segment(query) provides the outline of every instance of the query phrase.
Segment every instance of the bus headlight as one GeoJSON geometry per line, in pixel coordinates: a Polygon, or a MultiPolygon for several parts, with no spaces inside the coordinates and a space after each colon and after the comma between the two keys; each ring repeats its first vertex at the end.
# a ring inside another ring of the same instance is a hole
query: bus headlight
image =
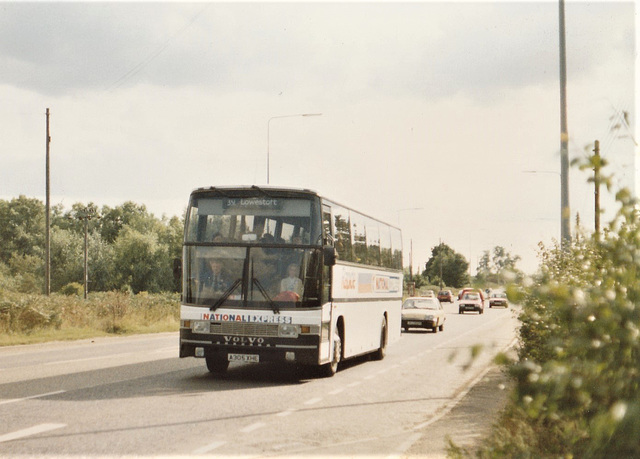
{"type": "Polygon", "coordinates": [[[206,321],[193,321],[192,324],[192,331],[195,333],[210,333],[211,325],[210,327],[210,322],[206,321]]]}
{"type": "Polygon", "coordinates": [[[278,333],[279,337],[290,338],[297,338],[299,333],[299,330],[297,325],[287,324],[280,324],[279,327],[279,331],[278,333]]]}

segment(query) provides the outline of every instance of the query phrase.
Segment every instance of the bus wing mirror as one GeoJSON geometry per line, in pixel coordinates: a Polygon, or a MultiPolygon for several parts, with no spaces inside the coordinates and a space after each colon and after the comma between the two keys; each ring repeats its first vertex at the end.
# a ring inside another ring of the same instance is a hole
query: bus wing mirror
{"type": "Polygon", "coordinates": [[[336,263],[337,254],[336,253],[335,247],[331,246],[324,246],[323,249],[324,266],[334,266],[336,263]]]}

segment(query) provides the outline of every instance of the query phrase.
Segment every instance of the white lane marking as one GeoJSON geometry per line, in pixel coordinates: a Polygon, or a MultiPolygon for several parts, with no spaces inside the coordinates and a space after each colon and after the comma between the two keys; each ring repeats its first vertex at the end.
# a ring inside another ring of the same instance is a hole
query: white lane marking
{"type": "Polygon", "coordinates": [[[53,365],[73,363],[88,361],[97,360],[108,359],[119,358],[124,356],[133,355],[134,353],[131,352],[127,353],[115,354],[103,356],[98,356],[85,358],[69,360],[56,361],[48,362],[44,363],[44,365],[53,365]]]}
{"type": "Polygon", "coordinates": [[[357,381],[352,383],[351,383],[346,386],[350,388],[352,387],[355,387],[363,383],[361,381],[357,381]]]}
{"type": "Polygon", "coordinates": [[[290,408],[286,410],[278,413],[275,415],[279,417],[284,417],[289,415],[297,411],[295,408],[290,408]]]}
{"type": "Polygon", "coordinates": [[[375,378],[375,375],[369,375],[364,377],[365,380],[369,380],[375,378]]]}
{"type": "Polygon", "coordinates": [[[50,424],[42,424],[38,425],[11,433],[0,436],[0,443],[14,440],[18,439],[57,429],[61,428],[66,427],[66,424],[58,424],[52,423],[50,424]]]}
{"type": "Polygon", "coordinates": [[[336,395],[344,391],[344,388],[339,388],[334,390],[330,392],[329,391],[329,395],[336,395]]]}
{"type": "Polygon", "coordinates": [[[239,431],[243,433],[248,433],[261,428],[265,426],[267,424],[260,422],[247,426],[239,431]]]}
{"type": "Polygon", "coordinates": [[[321,398],[314,398],[309,400],[308,400],[304,402],[304,405],[310,405],[315,404],[321,401],[323,399],[321,398]]]}
{"type": "Polygon", "coordinates": [[[55,395],[66,392],[67,391],[61,390],[59,391],[51,392],[47,393],[30,396],[21,398],[11,399],[0,401],[0,405],[19,402],[32,399],[46,397],[46,396],[55,395]]]}
{"type": "Polygon", "coordinates": [[[192,452],[194,453],[191,454],[205,454],[220,447],[226,443],[226,442],[222,441],[218,441],[204,446],[192,452]]]}

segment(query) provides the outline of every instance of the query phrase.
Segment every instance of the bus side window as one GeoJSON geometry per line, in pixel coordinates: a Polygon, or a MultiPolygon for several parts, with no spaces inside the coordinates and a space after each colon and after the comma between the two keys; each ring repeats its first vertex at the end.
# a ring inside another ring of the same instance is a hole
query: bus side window
{"type": "Polygon", "coordinates": [[[322,218],[323,226],[323,245],[333,245],[333,233],[331,213],[331,207],[327,206],[328,205],[323,205],[323,220],[322,218]]]}

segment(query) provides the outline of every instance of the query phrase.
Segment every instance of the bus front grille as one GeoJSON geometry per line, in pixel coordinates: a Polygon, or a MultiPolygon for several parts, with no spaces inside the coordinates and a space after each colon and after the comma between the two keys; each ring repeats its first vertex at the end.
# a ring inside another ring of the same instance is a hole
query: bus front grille
{"type": "Polygon", "coordinates": [[[278,324],[249,323],[241,322],[227,322],[217,323],[213,322],[211,325],[211,333],[218,334],[244,336],[269,337],[278,337],[278,332],[279,328],[278,324]]]}

